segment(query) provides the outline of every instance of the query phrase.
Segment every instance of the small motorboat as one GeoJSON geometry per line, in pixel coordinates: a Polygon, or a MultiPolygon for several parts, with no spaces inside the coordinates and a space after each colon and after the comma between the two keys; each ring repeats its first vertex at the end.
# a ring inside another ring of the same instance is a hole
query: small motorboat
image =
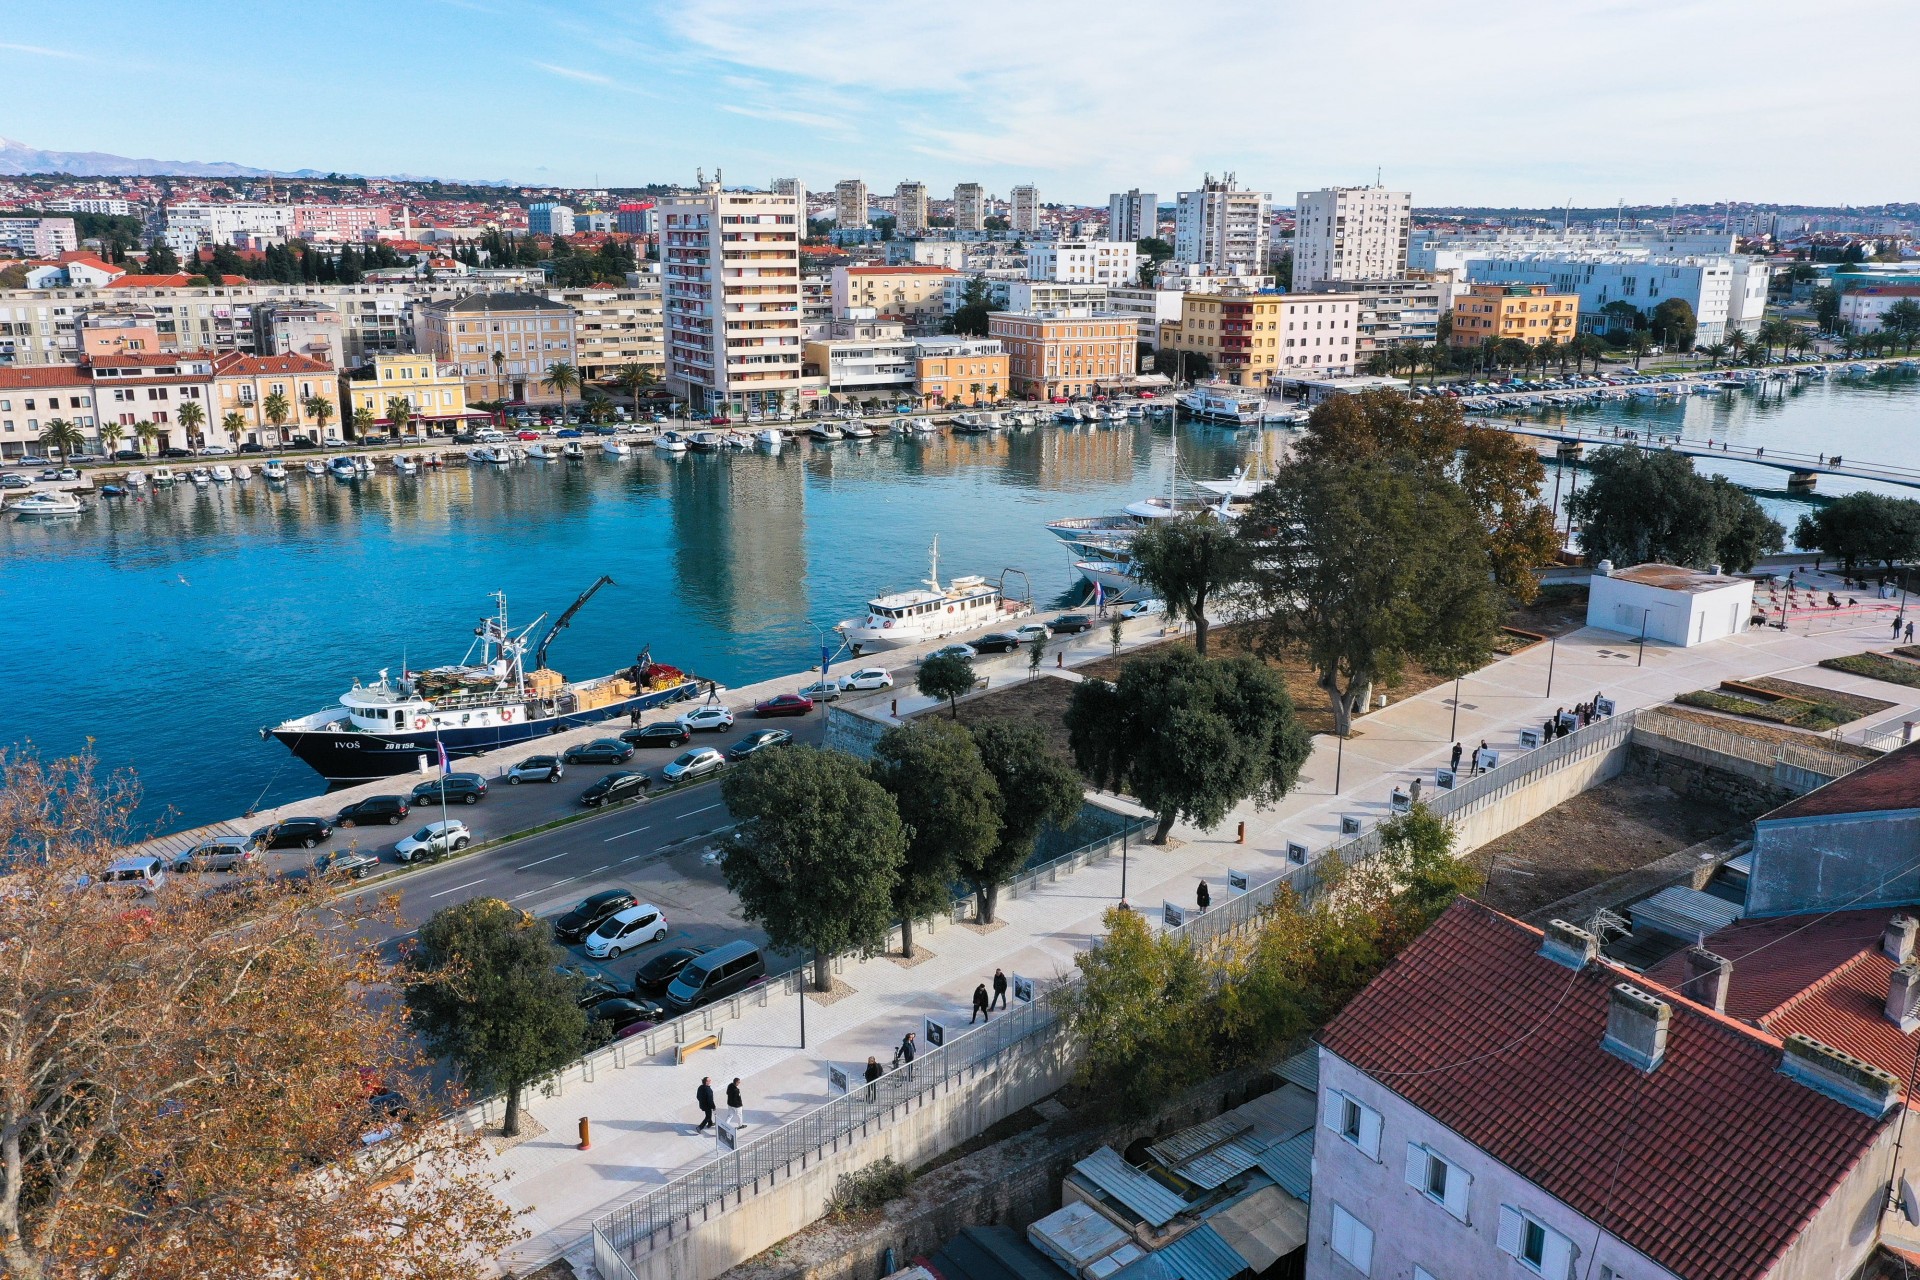
{"type": "Polygon", "coordinates": [[[138,470],[128,471],[122,481],[128,488],[137,489],[145,487],[148,483],[148,477],[145,472],[138,470]]]}
{"type": "Polygon", "coordinates": [[[751,450],[754,444],[753,436],[744,431],[732,431],[725,433],[724,441],[726,448],[734,450],[751,450]]]}
{"type": "Polygon", "coordinates": [[[772,428],[765,428],[755,433],[755,443],[776,453],[784,443],[784,436],[779,430],[772,428]]]}
{"type": "Polygon", "coordinates": [[[308,474],[316,476],[326,475],[327,471],[326,465],[318,459],[308,458],[303,465],[305,470],[308,474]]]}
{"type": "Polygon", "coordinates": [[[578,441],[568,440],[562,448],[562,456],[568,461],[582,461],[584,457],[584,449],[578,441]]]}
{"type": "Polygon", "coordinates": [[[154,486],[163,488],[170,487],[179,479],[170,467],[162,466],[154,469],[151,479],[154,486]]]}
{"type": "Polygon", "coordinates": [[[418,463],[412,457],[398,456],[392,459],[392,464],[397,473],[408,476],[417,475],[420,468],[418,463]]]}
{"type": "Polygon", "coordinates": [[[240,463],[233,468],[232,475],[235,480],[245,482],[251,480],[255,474],[250,464],[240,463]]]}
{"type": "Polygon", "coordinates": [[[551,448],[543,442],[535,442],[526,448],[526,456],[530,459],[538,461],[549,461],[557,459],[560,455],[557,448],[551,448]]]}
{"type": "Polygon", "coordinates": [[[600,445],[603,456],[614,458],[626,458],[631,456],[632,448],[630,444],[616,437],[601,437],[600,445]]]}
{"type": "Polygon", "coordinates": [[[874,431],[858,420],[847,422],[842,429],[843,435],[849,439],[869,439],[876,435],[874,431]]]}
{"type": "Polygon", "coordinates": [[[689,448],[687,439],[681,432],[669,430],[660,434],[654,442],[654,448],[659,451],[676,454],[685,453],[689,448]]]}
{"type": "Polygon", "coordinates": [[[215,482],[224,484],[233,482],[234,473],[231,467],[225,464],[219,464],[211,469],[211,479],[215,482]]]}
{"type": "Polygon", "coordinates": [[[268,481],[281,481],[286,479],[287,471],[284,463],[277,459],[269,459],[263,465],[263,474],[268,481]]]}
{"type": "Polygon", "coordinates": [[[205,467],[194,467],[189,474],[189,478],[192,484],[197,487],[208,487],[212,481],[212,473],[205,467]]]}
{"type": "Polygon", "coordinates": [[[7,504],[6,509],[22,520],[78,516],[84,509],[83,504],[69,492],[36,492],[7,504]]]}
{"type": "Polygon", "coordinates": [[[930,418],[926,417],[914,417],[908,421],[909,430],[914,434],[919,435],[937,434],[941,428],[930,418]]]}
{"type": "Polygon", "coordinates": [[[132,490],[120,484],[108,483],[100,487],[101,496],[109,498],[115,498],[127,496],[132,490]]]}
{"type": "Polygon", "coordinates": [[[337,457],[328,462],[327,469],[335,479],[346,481],[357,480],[360,474],[357,467],[351,458],[343,457],[337,457]]]}
{"type": "Polygon", "coordinates": [[[695,450],[703,452],[718,452],[723,446],[723,440],[720,432],[709,431],[699,431],[691,434],[689,441],[690,446],[695,450]]]}
{"type": "Polygon", "coordinates": [[[845,434],[841,427],[830,421],[818,421],[808,425],[807,434],[813,439],[823,441],[838,441],[844,438],[845,434]]]}

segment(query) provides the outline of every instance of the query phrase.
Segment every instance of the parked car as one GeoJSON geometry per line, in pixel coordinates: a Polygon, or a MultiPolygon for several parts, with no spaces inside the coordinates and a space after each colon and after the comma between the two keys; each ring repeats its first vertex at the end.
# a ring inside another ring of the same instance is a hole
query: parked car
{"type": "Polygon", "coordinates": [[[683,725],[673,721],[664,721],[628,729],[620,734],[621,740],[636,747],[659,746],[682,746],[691,739],[691,731],[683,725]]]}
{"type": "Polygon", "coordinates": [[[201,842],[180,856],[173,864],[173,870],[177,873],[204,871],[218,871],[237,872],[258,861],[259,854],[253,836],[220,836],[201,842]]]}
{"type": "Polygon", "coordinates": [[[14,460],[15,465],[25,468],[38,467],[43,468],[51,464],[52,459],[35,454],[28,453],[14,460]]]}
{"type": "Polygon", "coordinates": [[[315,858],[311,874],[316,878],[338,878],[343,877],[357,880],[378,869],[380,860],[374,855],[355,849],[329,850],[315,858]]]}
{"type": "Polygon", "coordinates": [[[722,731],[734,725],[735,719],[730,709],[717,705],[708,705],[684,713],[678,717],[678,723],[692,731],[722,731]]]}
{"type": "Polygon", "coordinates": [[[378,824],[397,825],[409,815],[410,807],[406,799],[397,795],[376,795],[359,801],[340,810],[336,817],[336,824],[340,826],[356,826],[378,824]]]}
{"type": "Polygon", "coordinates": [[[1050,631],[1046,625],[1041,623],[1028,623],[1014,628],[1012,634],[1020,638],[1023,643],[1029,643],[1038,638],[1050,635],[1050,631]]]}
{"type": "Polygon", "coordinates": [[[1076,634],[1091,630],[1094,624],[1093,619],[1088,614],[1062,614],[1051,622],[1050,627],[1053,634],[1076,634]]]}
{"type": "Polygon", "coordinates": [[[643,1030],[666,1020],[662,1007],[652,1002],[638,1001],[628,997],[615,997],[603,1000],[589,1008],[589,1016],[593,1021],[606,1025],[617,1039],[625,1032],[643,1030]]]}
{"type": "Polygon", "coordinates": [[[221,457],[233,455],[233,450],[227,446],[216,444],[204,445],[198,452],[202,456],[212,456],[221,457]]]}
{"type": "Polygon", "coordinates": [[[797,693],[783,693],[756,703],[753,710],[756,717],[765,718],[784,716],[803,716],[810,713],[814,707],[812,699],[797,693]]]}
{"type": "Polygon", "coordinates": [[[668,930],[667,922],[659,908],[649,903],[641,903],[623,909],[600,923],[585,940],[585,950],[590,957],[597,959],[612,959],[627,951],[664,938],[668,930]]]}
{"type": "Polygon", "coordinates": [[[565,944],[581,941],[596,929],[602,922],[628,907],[639,904],[639,896],[629,889],[611,889],[600,891],[588,896],[554,921],[555,939],[565,944]]]}
{"type": "Polygon", "coordinates": [[[763,749],[792,742],[792,734],[786,730],[764,729],[749,734],[730,746],[725,753],[729,761],[742,760],[763,749]]]}
{"type": "Polygon", "coordinates": [[[449,804],[476,804],[488,793],[488,784],[480,775],[471,773],[450,773],[439,779],[434,779],[415,785],[409,802],[414,806],[449,804]]]}
{"type": "Polygon", "coordinates": [[[122,449],[114,451],[112,455],[112,460],[118,462],[141,462],[146,459],[146,455],[138,449],[122,449]]]}
{"type": "Polygon", "coordinates": [[[668,1011],[677,1015],[733,994],[766,978],[765,962],[756,946],[744,940],[722,945],[686,965],[668,987],[665,1004],[668,1011]]]}
{"type": "Polygon", "coordinates": [[[238,448],[238,452],[242,454],[260,454],[266,452],[266,446],[256,442],[242,443],[238,448]]]}
{"type": "Polygon", "coordinates": [[[580,1008],[589,1009],[607,999],[628,998],[633,994],[630,989],[608,974],[598,968],[582,964],[562,964],[555,967],[557,973],[578,983],[577,1001],[580,1008]]]}
{"type": "Polygon", "coordinates": [[[276,849],[297,847],[311,849],[330,838],[333,833],[333,825],[321,817],[296,817],[282,820],[253,832],[253,838],[258,846],[267,849],[276,849]]]}
{"type": "Polygon", "coordinates": [[[1164,601],[1157,599],[1148,599],[1136,602],[1127,606],[1123,612],[1122,617],[1129,620],[1154,614],[1164,614],[1166,610],[1166,605],[1164,601]]]}
{"type": "Polygon", "coordinates": [[[195,456],[192,450],[182,447],[171,446],[163,448],[159,452],[159,456],[169,459],[189,459],[195,456]]]}
{"type": "Polygon", "coordinates": [[[23,490],[32,488],[33,481],[24,475],[16,474],[8,474],[0,478],[0,489],[15,490],[23,490]]]}
{"type": "Polygon", "coordinates": [[[706,945],[671,948],[651,957],[636,972],[633,984],[633,992],[638,996],[660,997],[685,966],[710,950],[706,945]]]}
{"type": "Polygon", "coordinates": [[[644,772],[623,770],[609,773],[593,783],[581,794],[580,802],[589,808],[636,799],[651,787],[651,777],[644,772]]]}
{"type": "Polygon", "coordinates": [[[681,754],[663,768],[662,773],[663,779],[669,783],[690,781],[715,771],[725,763],[725,757],[718,749],[707,747],[690,750],[681,754]]]}
{"type": "Polygon", "coordinates": [[[460,819],[431,822],[395,845],[395,854],[398,860],[404,863],[435,859],[466,848],[472,841],[471,832],[460,819]]]}
{"type": "Polygon", "coordinates": [[[823,679],[809,684],[796,691],[797,695],[814,703],[836,701],[841,697],[842,691],[838,681],[834,679],[823,679]]]}
{"type": "Polygon", "coordinates": [[[970,642],[971,647],[979,653],[1004,653],[1019,648],[1023,642],[1021,637],[1009,632],[994,632],[970,642]]]}
{"type": "Polygon", "coordinates": [[[843,690],[871,690],[891,688],[894,684],[894,677],[883,667],[867,667],[855,671],[839,678],[839,687],[843,690]]]}
{"type": "Polygon", "coordinates": [[[618,739],[596,739],[567,749],[561,758],[565,764],[591,763],[623,763],[632,756],[634,748],[618,739]]]}
{"type": "Polygon", "coordinates": [[[509,767],[504,773],[505,781],[514,786],[523,781],[559,782],[565,775],[565,766],[558,757],[550,755],[538,755],[523,760],[509,767]]]}
{"type": "Polygon", "coordinates": [[[110,890],[121,890],[144,894],[153,894],[166,882],[166,871],[159,858],[149,855],[134,855],[115,860],[99,878],[99,883],[110,890]]]}
{"type": "Polygon", "coordinates": [[[923,662],[929,659],[941,657],[957,657],[969,660],[977,656],[977,651],[970,645],[964,643],[956,642],[941,647],[926,654],[921,660],[923,662]]]}

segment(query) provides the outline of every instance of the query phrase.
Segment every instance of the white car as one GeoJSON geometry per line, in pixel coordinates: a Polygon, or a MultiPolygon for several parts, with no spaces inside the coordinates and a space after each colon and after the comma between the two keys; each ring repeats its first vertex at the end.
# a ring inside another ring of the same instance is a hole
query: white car
{"type": "Polygon", "coordinates": [[[838,686],[843,691],[884,689],[894,687],[894,678],[886,669],[879,667],[867,667],[839,677],[838,686]]]}
{"type": "Polygon", "coordinates": [[[1014,628],[1012,634],[1017,635],[1024,643],[1029,643],[1038,638],[1051,636],[1051,632],[1046,625],[1039,623],[1028,623],[1014,628]]]}
{"type": "Polygon", "coordinates": [[[1153,614],[1164,614],[1166,610],[1165,602],[1157,599],[1150,599],[1137,602],[1130,605],[1123,611],[1122,617],[1129,620],[1153,614]]]}
{"type": "Polygon", "coordinates": [[[667,782],[689,781],[719,769],[725,764],[725,758],[719,750],[710,747],[687,750],[663,767],[662,778],[667,782]]]}
{"type": "Polygon", "coordinates": [[[957,657],[971,660],[977,656],[977,651],[969,645],[962,643],[956,642],[941,647],[928,653],[921,661],[941,657],[957,657]]]}
{"type": "Polygon", "coordinates": [[[585,940],[585,949],[589,957],[596,959],[610,959],[644,944],[661,941],[667,933],[667,922],[658,906],[643,903],[622,910],[600,924],[585,940]]]}
{"type": "Polygon", "coordinates": [[[736,719],[730,709],[717,705],[708,705],[684,713],[677,718],[677,723],[691,732],[726,730],[734,725],[736,719]]]}
{"type": "Polygon", "coordinates": [[[424,859],[430,860],[465,848],[472,842],[471,832],[461,820],[434,821],[397,843],[395,850],[396,859],[404,863],[410,863],[424,859]]]}

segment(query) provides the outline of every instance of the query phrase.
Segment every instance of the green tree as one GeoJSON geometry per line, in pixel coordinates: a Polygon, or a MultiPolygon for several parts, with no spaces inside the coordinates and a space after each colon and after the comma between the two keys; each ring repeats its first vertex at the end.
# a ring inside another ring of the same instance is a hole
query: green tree
{"type": "Polygon", "coordinates": [[[893,799],[859,760],[842,753],[800,745],[756,754],[722,777],[722,796],[739,825],[723,846],[723,872],[746,917],[761,925],[775,949],[810,952],[816,990],[830,989],[832,955],[856,947],[879,947],[884,941],[893,916],[893,893],[905,863],[907,837],[893,799]]]}
{"type": "Polygon", "coordinates": [[[1152,288],[1163,264],[1174,256],[1174,246],[1156,237],[1146,237],[1136,243],[1137,253],[1146,257],[1147,261],[1140,266],[1139,282],[1142,287],[1152,288]]]}
{"type": "Polygon", "coordinates": [[[178,408],[177,415],[189,441],[204,440],[203,429],[207,421],[205,411],[200,404],[194,401],[186,401],[178,408]]]}
{"type": "Polygon", "coordinates": [[[273,391],[262,402],[262,413],[277,435],[281,433],[292,411],[291,401],[285,393],[278,391],[273,391]]]}
{"type": "Polygon", "coordinates": [[[1277,801],[1292,787],[1311,747],[1279,675],[1253,658],[1207,659],[1182,645],[1127,660],[1116,684],[1093,678],[1076,684],[1065,718],[1078,768],[1103,788],[1123,790],[1158,816],[1154,843],[1164,843],[1174,822],[1182,817],[1206,829],[1220,823],[1235,804],[1250,799],[1263,806],[1277,801]]]}
{"type": "Polygon", "coordinates": [[[1729,348],[1724,342],[1716,342],[1700,348],[1700,353],[1707,357],[1710,368],[1716,368],[1727,359],[1729,348]]]}
{"type": "Polygon", "coordinates": [[[156,240],[148,249],[144,269],[145,274],[167,275],[180,273],[181,268],[180,260],[171,247],[164,242],[156,240]]]}
{"type": "Polygon", "coordinates": [[[314,422],[317,430],[323,438],[328,425],[334,413],[334,402],[327,396],[315,394],[306,398],[301,404],[305,412],[314,422]]]}
{"type": "Polygon", "coordinates": [[[110,456],[118,450],[120,444],[125,437],[125,428],[117,422],[103,422],[98,432],[103,450],[110,456]]]}
{"type": "Polygon", "coordinates": [[[1856,491],[1800,517],[1792,538],[1799,547],[1817,550],[1827,556],[1840,559],[1849,577],[1862,565],[1891,566],[1920,556],[1920,502],[1856,491]]]}
{"type": "Polygon", "coordinates": [[[1763,513],[1757,502],[1721,477],[1701,477],[1684,454],[1616,446],[1589,455],[1590,484],[1568,500],[1568,508],[1582,526],[1582,546],[1590,563],[1605,559],[1623,567],[1651,561],[1698,567],[1717,562],[1744,573],[1759,556],[1781,549],[1785,531],[1763,513]]]}
{"type": "Polygon", "coordinates": [[[1233,590],[1245,576],[1243,545],[1228,524],[1210,511],[1158,521],[1140,532],[1132,543],[1131,555],[1137,577],[1165,604],[1168,616],[1194,624],[1195,651],[1205,656],[1210,624],[1206,611],[1210,599],[1233,590]]]}
{"type": "Polygon", "coordinates": [[[238,440],[245,431],[248,424],[245,415],[235,409],[223,415],[221,425],[231,439],[238,440]]]}
{"type": "Polygon", "coordinates": [[[1684,352],[1692,349],[1697,331],[1697,320],[1692,307],[1684,298],[1672,297],[1663,301],[1654,308],[1650,321],[1650,328],[1655,337],[1671,351],[1684,352]]]}
{"type": "Polygon", "coordinates": [[[363,404],[354,408],[349,415],[348,423],[355,439],[363,438],[374,429],[378,420],[374,411],[368,406],[363,404]]]}
{"type": "Polygon", "coordinates": [[[957,698],[971,690],[977,678],[971,660],[963,655],[931,655],[921,662],[915,685],[924,697],[949,700],[952,717],[957,720],[957,698]]]}
{"type": "Polygon", "coordinates": [[[1049,644],[1050,632],[1042,627],[1028,643],[1029,663],[1029,679],[1033,678],[1040,669],[1049,644]]]}
{"type": "Polygon", "coordinates": [[[636,362],[629,362],[621,365],[614,371],[613,382],[631,397],[634,414],[639,415],[641,394],[658,383],[658,376],[652,367],[636,362]]]}
{"type": "Polygon", "coordinates": [[[159,426],[149,420],[143,420],[135,424],[134,433],[139,443],[140,448],[143,454],[148,453],[155,442],[165,434],[159,426]]]}
{"type": "Polygon", "coordinates": [[[992,288],[984,275],[974,275],[963,286],[959,305],[945,323],[945,331],[952,334],[961,334],[985,337],[989,330],[988,316],[992,309],[992,288]]]}
{"type": "Polygon", "coordinates": [[[1882,330],[1893,335],[1904,347],[1910,349],[1920,334],[1920,303],[1911,298],[1901,298],[1890,306],[1881,317],[1882,330]]]}
{"type": "Polygon", "coordinates": [[[406,434],[408,430],[412,414],[412,405],[405,397],[397,395],[389,398],[386,408],[392,434],[396,436],[406,434]]]}
{"type": "Polygon", "coordinates": [[[506,1098],[504,1135],[518,1136],[522,1096],[526,1087],[565,1066],[580,1054],[587,1041],[589,1021],[578,1003],[577,981],[558,970],[566,955],[553,943],[550,924],[497,899],[476,898],[441,909],[422,924],[407,961],[413,976],[405,991],[411,1024],[435,1051],[455,1061],[471,1087],[502,1092],[506,1098]]]}
{"type": "Polygon", "coordinates": [[[1485,661],[1504,609],[1483,526],[1460,484],[1399,457],[1340,464],[1303,457],[1280,468],[1273,485],[1256,496],[1240,523],[1253,569],[1241,613],[1258,624],[1259,650],[1273,656],[1298,653],[1313,667],[1332,707],[1337,735],[1347,735],[1352,715],[1367,708],[1375,680],[1392,680],[1410,660],[1433,670],[1469,670],[1485,661]]]}
{"type": "Polygon", "coordinates": [[[1035,726],[991,719],[971,728],[981,761],[993,781],[992,801],[1000,826],[995,844],[972,862],[963,862],[960,869],[975,894],[979,921],[993,923],[999,888],[1020,873],[1031,858],[1039,833],[1048,826],[1064,829],[1077,817],[1083,801],[1083,784],[1075,769],[1049,747],[1045,735],[1035,726]]]}
{"type": "Polygon", "coordinates": [[[889,730],[876,745],[872,766],[874,779],[891,794],[907,834],[905,859],[893,890],[893,911],[901,926],[903,956],[913,957],[913,921],[951,910],[953,885],[969,868],[981,866],[994,854],[1000,835],[995,779],[985,767],[973,736],[956,723],[931,720],[889,730]]]}
{"type": "Polygon", "coordinates": [[[1459,896],[1476,891],[1480,878],[1472,865],[1454,855],[1455,833],[1452,827],[1423,804],[1414,804],[1409,812],[1392,817],[1378,827],[1381,870],[1398,889],[1397,902],[1405,916],[1401,930],[1409,941],[1450,906],[1459,896]]]}
{"type": "Polygon", "coordinates": [[[566,421],[568,395],[581,387],[581,378],[577,368],[568,362],[557,362],[548,366],[546,374],[541,381],[542,385],[552,390],[558,395],[560,403],[560,418],[562,422],[566,421]]]}
{"type": "Polygon", "coordinates": [[[1626,336],[1626,346],[1633,352],[1635,370],[1639,370],[1641,360],[1653,344],[1652,340],[1647,331],[1637,329],[1626,336]]]}
{"type": "Polygon", "coordinates": [[[1822,331],[1831,334],[1838,330],[1841,305],[1839,292],[1830,286],[1822,286],[1814,291],[1811,301],[1812,308],[1817,324],[1822,331]]]}
{"type": "Polygon", "coordinates": [[[1213,1073],[1214,1058],[1211,996],[1218,983],[1196,950],[1182,939],[1153,933],[1140,913],[1114,906],[1103,917],[1105,933],[1098,944],[1074,958],[1081,980],[1059,992],[1066,1020],[1083,1055],[1078,1070],[1081,1084],[1106,1096],[1124,1112],[1145,1113],[1181,1089],[1213,1073]]]}
{"type": "Polygon", "coordinates": [[[43,448],[57,452],[63,462],[85,449],[84,435],[76,424],[63,418],[54,418],[45,423],[39,435],[39,442],[43,448]]]}

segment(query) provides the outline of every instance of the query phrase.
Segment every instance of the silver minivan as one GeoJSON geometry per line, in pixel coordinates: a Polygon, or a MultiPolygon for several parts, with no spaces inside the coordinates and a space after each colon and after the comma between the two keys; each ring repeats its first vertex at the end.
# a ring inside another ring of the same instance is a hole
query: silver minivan
{"type": "Polygon", "coordinates": [[[153,895],[166,880],[167,874],[161,859],[148,855],[137,855],[119,859],[110,865],[100,878],[99,883],[112,889],[153,895]]]}
{"type": "Polygon", "coordinates": [[[669,1010],[677,1015],[736,993],[766,979],[766,966],[758,948],[747,941],[737,941],[717,947],[687,964],[668,987],[665,998],[669,1010]]]}

